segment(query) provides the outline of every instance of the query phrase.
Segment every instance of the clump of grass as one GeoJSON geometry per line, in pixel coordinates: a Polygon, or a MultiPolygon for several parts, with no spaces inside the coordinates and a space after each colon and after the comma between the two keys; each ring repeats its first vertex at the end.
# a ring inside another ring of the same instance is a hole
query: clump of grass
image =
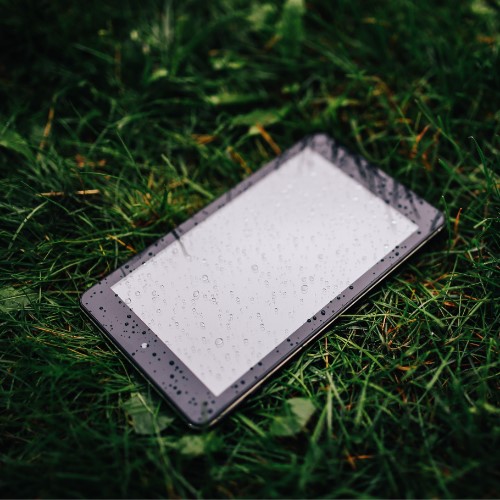
{"type": "Polygon", "coordinates": [[[187,2],[98,3],[72,7],[60,2],[2,6],[0,84],[2,123],[0,130],[0,332],[0,489],[5,496],[54,497],[367,497],[499,497],[498,298],[498,227],[499,37],[497,4],[483,0],[399,2],[244,2],[219,0],[203,4],[187,2]],[[447,232],[331,328],[327,335],[291,364],[216,429],[193,435],[79,312],[78,298],[83,290],[307,133],[325,131],[383,168],[446,212],[447,232]]]}

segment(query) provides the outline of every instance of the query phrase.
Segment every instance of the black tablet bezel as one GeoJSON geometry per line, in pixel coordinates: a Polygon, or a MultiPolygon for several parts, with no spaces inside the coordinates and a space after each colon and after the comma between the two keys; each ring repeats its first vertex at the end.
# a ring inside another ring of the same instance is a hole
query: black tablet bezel
{"type": "Polygon", "coordinates": [[[132,362],[173,406],[186,418],[190,425],[198,427],[214,424],[218,420],[300,350],[313,340],[337,317],[405,260],[444,226],[443,214],[420,197],[381,170],[373,166],[360,156],[351,153],[323,133],[307,137],[273,160],[140,253],[136,255],[83,294],[80,301],[82,307],[92,320],[132,362]],[[334,297],[285,340],[220,395],[216,397],[203,383],[145,324],[110,288],[119,281],[236,197],[307,147],[321,155],[417,225],[417,230],[341,293],[334,297]],[[140,347],[145,342],[152,348],[144,349],[140,347]]]}

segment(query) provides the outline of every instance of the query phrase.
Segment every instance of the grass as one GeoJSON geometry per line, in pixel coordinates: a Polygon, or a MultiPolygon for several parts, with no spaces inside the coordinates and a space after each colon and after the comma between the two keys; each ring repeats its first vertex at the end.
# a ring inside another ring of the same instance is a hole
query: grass
{"type": "Polygon", "coordinates": [[[57,1],[18,3],[1,0],[0,114],[0,493],[7,497],[500,497],[498,354],[499,213],[498,178],[500,95],[498,3],[485,0],[399,1],[271,2],[214,0],[210,2],[88,2],[84,6],[57,1]],[[202,433],[190,432],[80,312],[77,298],[87,287],[306,134],[324,131],[393,175],[446,212],[447,233],[425,249],[339,321],[318,341],[215,429],[202,433]],[[276,423],[291,418],[291,398],[308,403],[309,412],[285,437],[276,431],[276,423]]]}

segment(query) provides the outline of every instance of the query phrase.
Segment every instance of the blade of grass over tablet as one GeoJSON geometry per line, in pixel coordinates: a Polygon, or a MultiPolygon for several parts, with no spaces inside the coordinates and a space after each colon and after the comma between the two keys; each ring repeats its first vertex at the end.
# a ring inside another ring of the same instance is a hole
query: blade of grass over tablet
{"type": "Polygon", "coordinates": [[[500,497],[499,388],[499,228],[500,47],[498,6],[489,0],[364,2],[360,0],[174,2],[170,1],[66,3],[56,2],[1,2],[0,113],[0,490],[5,497],[117,498],[182,497],[196,498],[439,497],[496,498],[500,497]],[[182,222],[303,136],[323,131],[367,158],[446,213],[446,233],[414,257],[327,330],[326,337],[315,342],[214,429],[195,433],[158,397],[129,364],[82,315],[77,302],[81,293],[130,257],[182,222]],[[147,401],[146,433],[137,433],[125,404],[138,393],[147,401]],[[271,431],[276,420],[284,419],[288,435],[271,431]],[[301,400],[301,419],[289,407],[292,400],[301,400]]]}

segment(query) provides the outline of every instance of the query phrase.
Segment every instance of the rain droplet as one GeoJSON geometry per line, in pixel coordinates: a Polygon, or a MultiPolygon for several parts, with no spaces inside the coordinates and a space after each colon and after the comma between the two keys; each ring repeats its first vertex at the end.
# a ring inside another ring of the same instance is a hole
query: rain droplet
{"type": "Polygon", "coordinates": [[[135,293],[136,296],[139,296],[140,295],[140,291],[138,289],[135,293]]]}
{"type": "Polygon", "coordinates": [[[207,282],[208,282],[208,277],[207,275],[203,275],[202,277],[202,281],[207,282]]]}
{"type": "Polygon", "coordinates": [[[149,344],[145,342],[141,344],[141,348],[146,349],[149,345],[149,344]]]}
{"type": "Polygon", "coordinates": [[[200,297],[199,296],[199,291],[197,290],[196,289],[193,293],[193,297],[196,298],[200,297]]]}
{"type": "Polygon", "coordinates": [[[128,299],[125,299],[125,303],[130,304],[131,303],[131,299],[130,298],[126,298],[128,299]]]}
{"type": "Polygon", "coordinates": [[[301,287],[301,291],[304,293],[306,293],[308,289],[308,286],[306,285],[302,285],[301,287]]]}
{"type": "Polygon", "coordinates": [[[391,224],[395,225],[397,222],[396,220],[391,220],[391,224]]]}
{"type": "Polygon", "coordinates": [[[204,322],[200,322],[200,324],[201,328],[205,328],[205,323],[204,322]]]}
{"type": "Polygon", "coordinates": [[[221,338],[217,338],[215,341],[215,345],[218,347],[222,347],[223,343],[223,339],[221,338]]]}
{"type": "Polygon", "coordinates": [[[258,265],[254,264],[251,266],[251,267],[254,272],[257,272],[258,270],[258,265]]]}

